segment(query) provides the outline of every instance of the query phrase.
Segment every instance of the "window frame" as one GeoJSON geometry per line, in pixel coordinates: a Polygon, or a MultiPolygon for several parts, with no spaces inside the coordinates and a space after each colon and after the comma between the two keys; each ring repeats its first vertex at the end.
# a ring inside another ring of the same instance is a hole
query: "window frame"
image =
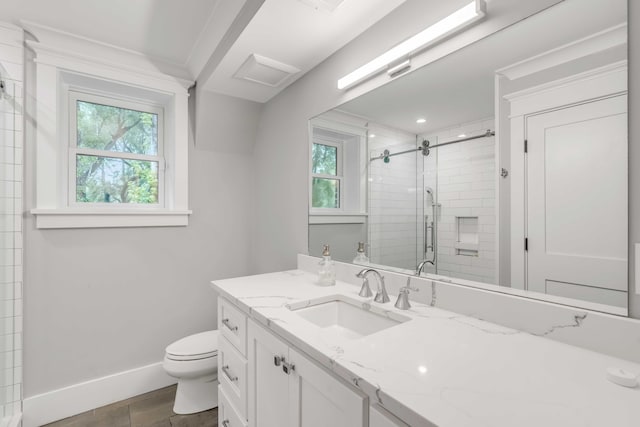
{"type": "Polygon", "coordinates": [[[315,213],[338,212],[344,212],[345,193],[343,168],[344,162],[344,141],[327,137],[314,136],[312,142],[311,159],[310,157],[311,167],[311,177],[310,188],[311,192],[310,199],[310,203],[311,211],[315,213]],[[338,180],[338,191],[339,195],[338,200],[339,206],[335,208],[328,207],[324,208],[318,207],[313,207],[313,178],[338,180]],[[313,173],[313,147],[315,144],[328,146],[336,148],[336,175],[326,174],[321,174],[313,173]]]}
{"type": "Polygon", "coordinates": [[[32,25],[29,29],[33,37],[26,40],[25,81],[30,93],[37,94],[37,102],[25,103],[25,115],[33,119],[24,122],[26,138],[34,142],[25,145],[25,157],[33,159],[33,167],[28,170],[34,185],[33,201],[29,212],[35,220],[35,227],[41,229],[156,227],[180,227],[188,225],[190,214],[189,203],[190,101],[195,82],[186,75],[181,67],[159,67],[158,63],[135,53],[68,34],[63,34],[46,27],[32,25]],[[122,204],[115,206],[69,206],[69,142],[68,91],[72,88],[129,101],[156,104],[164,108],[164,207],[145,207],[122,204]]]}
{"type": "Polygon", "coordinates": [[[82,88],[69,87],[67,91],[68,108],[66,110],[69,125],[67,139],[67,162],[68,180],[66,200],[68,208],[87,209],[112,209],[117,210],[128,209],[165,209],[165,191],[166,185],[165,180],[166,160],[164,156],[165,129],[164,124],[164,108],[152,102],[140,100],[132,100],[113,94],[99,93],[82,88]],[[110,158],[158,162],[158,203],[143,204],[129,203],[85,203],[76,201],[77,183],[77,169],[76,165],[77,155],[85,155],[110,158]],[[87,148],[77,146],[77,101],[82,101],[90,103],[148,113],[157,115],[158,119],[157,153],[155,156],[87,148]]]}

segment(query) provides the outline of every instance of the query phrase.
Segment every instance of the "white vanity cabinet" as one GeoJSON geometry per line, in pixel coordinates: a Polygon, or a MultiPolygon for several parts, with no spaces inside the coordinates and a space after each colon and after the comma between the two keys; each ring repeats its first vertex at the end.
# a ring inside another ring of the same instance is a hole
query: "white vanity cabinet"
{"type": "Polygon", "coordinates": [[[250,427],[261,427],[287,426],[292,427],[367,427],[368,399],[365,395],[350,387],[266,330],[250,319],[248,325],[248,402],[250,427]]]}
{"type": "Polygon", "coordinates": [[[246,427],[248,422],[247,415],[247,363],[246,344],[247,318],[245,314],[226,300],[219,298],[218,303],[218,323],[220,332],[219,336],[218,351],[219,408],[218,409],[219,425],[223,427],[246,427]]]}

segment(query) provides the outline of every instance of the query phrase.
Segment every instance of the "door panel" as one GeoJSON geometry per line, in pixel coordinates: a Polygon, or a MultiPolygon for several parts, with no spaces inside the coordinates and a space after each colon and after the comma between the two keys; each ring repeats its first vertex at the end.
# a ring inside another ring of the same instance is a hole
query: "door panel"
{"type": "Polygon", "coordinates": [[[291,408],[289,425],[303,427],[365,427],[365,413],[368,403],[368,399],[353,390],[291,348],[289,354],[295,369],[291,374],[290,396],[291,408]]]}
{"type": "Polygon", "coordinates": [[[248,353],[249,366],[248,385],[249,425],[253,427],[264,427],[287,426],[289,398],[289,376],[284,373],[281,365],[277,366],[273,357],[280,356],[288,357],[288,347],[279,340],[252,321],[249,321],[248,332],[248,353]]]}
{"type": "Polygon", "coordinates": [[[527,282],[529,290],[553,293],[552,281],[574,286],[572,293],[580,293],[581,287],[593,287],[608,290],[627,291],[627,97],[622,95],[528,117],[526,121],[528,146],[527,161],[527,231],[528,241],[527,266],[527,282]]]}

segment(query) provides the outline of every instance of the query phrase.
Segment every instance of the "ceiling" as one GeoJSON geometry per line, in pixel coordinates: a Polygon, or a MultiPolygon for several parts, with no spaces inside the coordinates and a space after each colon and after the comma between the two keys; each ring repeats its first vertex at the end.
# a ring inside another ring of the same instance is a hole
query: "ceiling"
{"type": "Polygon", "coordinates": [[[111,0],[107,1],[95,0],[2,0],[2,10],[1,19],[15,23],[22,20],[30,21],[80,36],[139,52],[171,63],[186,64],[198,38],[215,11],[218,0],[188,0],[189,7],[185,7],[185,2],[170,0],[111,0]]]}
{"type": "Polygon", "coordinates": [[[261,102],[265,102],[353,39],[405,1],[406,0],[345,0],[332,12],[316,9],[308,4],[312,0],[267,0],[256,14],[205,84],[205,88],[217,92],[261,102]],[[284,81],[282,86],[273,87],[234,77],[234,75],[252,53],[260,55],[301,70],[284,81]]]}
{"type": "Polygon", "coordinates": [[[566,0],[551,8],[473,44],[438,61],[404,76],[338,107],[342,111],[369,119],[374,122],[417,134],[422,134],[477,120],[494,117],[494,71],[525,59],[626,21],[626,0],[566,0]],[[417,124],[415,120],[422,117],[428,120],[423,124],[417,124]],[[554,31],[540,31],[551,27],[554,31]]]}
{"type": "Polygon", "coordinates": [[[260,102],[267,101],[405,1],[401,0],[281,0],[77,0],[2,0],[1,20],[19,25],[23,22],[30,22],[82,37],[141,53],[156,62],[160,61],[180,67],[203,87],[208,90],[260,102]],[[234,77],[238,69],[252,54],[289,65],[295,73],[273,87],[234,77]]]}

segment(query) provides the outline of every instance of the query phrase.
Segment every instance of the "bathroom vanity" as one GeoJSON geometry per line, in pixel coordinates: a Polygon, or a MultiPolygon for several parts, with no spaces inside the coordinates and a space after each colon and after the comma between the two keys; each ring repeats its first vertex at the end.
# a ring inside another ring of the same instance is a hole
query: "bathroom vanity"
{"type": "MultiPolygon", "coordinates": [[[[358,279],[340,269],[336,286],[316,287],[316,273],[294,270],[216,281],[212,285],[218,295],[220,400],[219,423],[225,427],[246,426],[443,426],[636,426],[640,416],[640,388],[623,387],[607,380],[606,368],[615,367],[639,374],[640,364],[573,346],[413,301],[410,310],[397,310],[393,305],[395,294],[386,305],[358,296],[358,279]]],[[[430,281],[414,278],[411,284],[426,293],[431,285],[430,281]]]]}

